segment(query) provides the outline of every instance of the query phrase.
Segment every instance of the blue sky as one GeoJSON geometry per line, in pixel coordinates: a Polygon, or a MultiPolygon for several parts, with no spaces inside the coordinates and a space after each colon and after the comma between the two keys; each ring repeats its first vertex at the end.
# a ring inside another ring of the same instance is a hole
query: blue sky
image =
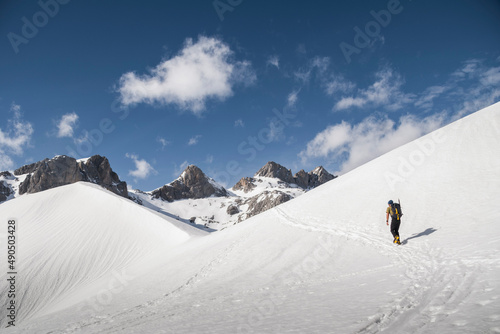
{"type": "Polygon", "coordinates": [[[337,174],[342,174],[390,150],[463,116],[500,100],[500,2],[491,0],[389,1],[265,1],[234,0],[206,1],[108,1],[42,0],[38,1],[3,1],[0,5],[0,114],[0,170],[14,169],[24,164],[63,154],[81,158],[97,154],[107,156],[114,170],[135,189],[151,190],[175,179],[188,164],[196,164],[216,180],[230,187],[242,176],[251,176],[268,161],[273,160],[297,171],[302,168],[308,171],[320,165],[337,174]]]}

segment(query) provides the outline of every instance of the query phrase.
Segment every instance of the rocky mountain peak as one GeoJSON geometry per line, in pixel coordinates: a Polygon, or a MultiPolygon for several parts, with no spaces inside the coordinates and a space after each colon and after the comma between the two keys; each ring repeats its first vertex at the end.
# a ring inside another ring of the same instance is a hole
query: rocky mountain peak
{"type": "Polygon", "coordinates": [[[113,192],[124,197],[128,197],[127,185],[126,182],[120,180],[118,175],[112,170],[109,161],[105,156],[95,155],[86,160],[78,162],[80,170],[86,177],[85,181],[96,183],[113,192]]]}
{"type": "Polygon", "coordinates": [[[195,165],[189,165],[183,172],[179,177],[178,179],[185,183],[188,187],[195,185],[198,183],[203,182],[209,178],[205,175],[205,174],[200,168],[195,165]]]}
{"type": "Polygon", "coordinates": [[[291,170],[288,169],[283,166],[272,161],[270,161],[259,170],[255,175],[255,176],[275,178],[279,179],[287,183],[293,183],[294,181],[291,170]]]}
{"type": "Polygon", "coordinates": [[[181,199],[194,199],[205,198],[213,196],[218,197],[227,196],[228,194],[225,188],[219,185],[212,179],[205,175],[203,171],[198,167],[190,164],[176,180],[158,189],[154,190],[151,194],[154,198],[161,198],[170,202],[181,199]]]}
{"type": "Polygon", "coordinates": [[[82,181],[95,183],[123,197],[128,197],[127,184],[121,181],[116,173],[112,171],[108,159],[98,155],[93,156],[83,161],[78,161],[71,157],[61,155],[50,159],[47,158],[41,161],[31,164],[23,166],[14,171],[14,175],[28,174],[23,182],[19,185],[19,194],[30,193],[34,193],[64,185],[82,181]]]}
{"type": "Polygon", "coordinates": [[[315,187],[327,182],[337,177],[333,175],[326,171],[323,166],[319,166],[309,173],[310,178],[309,181],[309,187],[315,187]]]}
{"type": "MultiPolygon", "coordinates": [[[[319,166],[310,172],[307,172],[302,169],[293,176],[291,170],[286,168],[281,165],[271,161],[262,167],[255,175],[255,177],[265,177],[276,178],[288,184],[295,184],[304,189],[308,189],[316,187],[335,178],[335,176],[327,172],[323,166],[319,166]]],[[[242,189],[247,191],[251,190],[251,183],[255,180],[248,178],[244,178],[237,183],[233,189],[238,190],[242,189]]]]}
{"type": "Polygon", "coordinates": [[[319,175],[321,174],[328,173],[324,168],[323,166],[319,166],[317,167],[313,170],[310,172],[313,174],[319,175]]]}

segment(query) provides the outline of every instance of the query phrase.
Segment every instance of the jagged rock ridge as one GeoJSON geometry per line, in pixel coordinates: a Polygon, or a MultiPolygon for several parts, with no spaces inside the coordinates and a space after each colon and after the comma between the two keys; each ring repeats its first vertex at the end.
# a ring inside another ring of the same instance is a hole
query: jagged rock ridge
{"type": "Polygon", "coordinates": [[[170,202],[181,199],[197,199],[215,196],[216,197],[228,196],[226,189],[219,185],[212,179],[206,176],[201,169],[194,165],[190,165],[186,169],[176,180],[157,189],[151,192],[152,198],[160,198],[170,202]]]}
{"type": "Polygon", "coordinates": [[[296,185],[304,189],[309,189],[314,188],[337,177],[329,173],[321,166],[317,167],[312,171],[307,173],[302,169],[293,176],[291,170],[286,168],[281,165],[271,161],[265,165],[255,174],[254,178],[250,178],[246,177],[241,179],[233,188],[235,190],[241,190],[247,193],[253,190],[256,186],[256,178],[261,177],[276,178],[290,185],[296,185]]]}
{"type": "Polygon", "coordinates": [[[243,177],[233,186],[233,190],[241,190],[246,193],[250,192],[251,191],[256,187],[254,178],[247,177],[243,177]]]}
{"type": "Polygon", "coordinates": [[[263,192],[248,199],[243,202],[244,205],[248,205],[248,210],[239,217],[239,221],[244,220],[261,213],[286,202],[294,198],[291,195],[284,192],[278,190],[268,191],[267,190],[263,192]]]}
{"type": "Polygon", "coordinates": [[[321,166],[308,173],[302,170],[293,175],[291,171],[283,166],[272,161],[270,161],[259,170],[252,178],[247,177],[241,178],[232,189],[235,192],[241,191],[245,194],[254,195],[241,201],[240,206],[247,208],[239,216],[238,221],[244,220],[290,200],[310,189],[314,188],[335,178],[335,176],[329,173],[321,166]],[[279,180],[273,185],[267,181],[269,178],[279,180]],[[254,194],[256,188],[262,189],[256,194],[254,194]]]}
{"type": "Polygon", "coordinates": [[[294,178],[290,169],[287,169],[281,165],[271,161],[262,167],[255,175],[255,176],[275,178],[279,179],[287,183],[295,183],[294,178]]]}
{"type": "Polygon", "coordinates": [[[308,190],[327,182],[335,177],[327,172],[323,167],[319,167],[308,173],[302,170],[295,175],[288,169],[274,162],[269,162],[264,166],[252,177],[242,177],[229,192],[204,174],[198,167],[191,165],[174,181],[148,193],[136,191],[136,197],[146,201],[153,200],[152,204],[161,210],[187,219],[186,213],[188,213],[190,222],[218,229],[224,228],[247,219],[288,201],[304,193],[308,190]],[[168,203],[163,204],[154,200],[160,199],[168,203]],[[181,199],[189,199],[189,201],[176,201],[181,199]]]}
{"type": "MultiPolygon", "coordinates": [[[[0,180],[0,202],[3,202],[7,200],[14,192],[14,191],[8,183],[3,181],[4,180],[0,180]]],[[[15,178],[10,172],[6,171],[0,173],[0,179],[15,179],[15,178]]]]}
{"type": "Polygon", "coordinates": [[[14,171],[14,175],[28,174],[23,182],[19,185],[19,194],[30,193],[34,193],[64,185],[82,181],[96,183],[118,195],[128,198],[127,184],[119,179],[118,175],[111,169],[108,159],[99,155],[95,155],[85,160],[77,160],[71,157],[63,156],[57,156],[52,159],[47,159],[31,164],[23,166],[14,171]]]}
{"type": "Polygon", "coordinates": [[[58,156],[20,167],[14,173],[18,178],[8,172],[0,173],[0,202],[10,199],[18,194],[33,193],[80,181],[96,183],[113,192],[143,205],[151,204],[159,210],[172,215],[193,217],[197,224],[201,223],[219,229],[242,221],[290,200],[317,186],[336,178],[327,172],[323,167],[319,167],[308,173],[302,170],[294,175],[290,170],[274,162],[267,163],[252,177],[244,177],[229,191],[209,177],[197,166],[191,165],[174,181],[148,193],[135,190],[129,195],[126,183],[121,181],[116,173],[112,171],[108,159],[98,155],[86,159],[77,160],[67,156],[58,156]],[[159,204],[153,199],[159,199],[175,205],[159,204]],[[182,199],[191,199],[191,201],[172,203],[182,199]],[[193,201],[201,200],[206,202],[193,201]]]}

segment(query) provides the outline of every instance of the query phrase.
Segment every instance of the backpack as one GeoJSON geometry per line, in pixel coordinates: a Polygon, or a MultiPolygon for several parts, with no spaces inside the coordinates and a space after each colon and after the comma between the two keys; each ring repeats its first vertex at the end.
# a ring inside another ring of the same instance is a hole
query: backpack
{"type": "Polygon", "coordinates": [[[391,217],[396,220],[400,220],[400,219],[403,214],[401,210],[401,207],[399,203],[393,203],[391,206],[392,212],[391,217]]]}

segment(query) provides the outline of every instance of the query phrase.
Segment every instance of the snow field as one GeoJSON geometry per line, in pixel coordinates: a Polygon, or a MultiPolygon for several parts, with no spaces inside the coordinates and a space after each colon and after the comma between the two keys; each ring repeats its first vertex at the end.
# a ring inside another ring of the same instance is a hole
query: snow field
{"type": "MultiPolygon", "coordinates": [[[[55,241],[61,245],[67,239],[76,242],[75,231],[95,237],[84,240],[99,251],[90,251],[90,260],[77,252],[58,254],[50,247],[24,269],[42,288],[55,278],[61,281],[34,292],[25,286],[25,303],[33,307],[20,326],[10,332],[19,333],[314,333],[500,333],[500,211],[497,204],[500,197],[500,104],[495,104],[418,140],[403,146],[295,199],[228,229],[200,237],[200,232],[172,220],[170,224],[150,218],[148,228],[134,229],[132,221],[126,223],[126,228],[113,224],[103,231],[107,239],[98,239],[95,230],[99,226],[79,224],[55,234],[55,241]],[[113,279],[110,269],[128,268],[126,284],[97,310],[88,307],[88,301],[73,297],[78,293],[95,294],[113,279]],[[386,201],[400,197],[404,215],[400,231],[402,246],[394,245],[385,218],[386,201]],[[102,277],[103,281],[89,280],[87,286],[81,285],[81,264],[94,276],[102,277]],[[40,268],[45,261],[54,267],[44,279],[38,279],[33,268],[40,268]],[[62,288],[60,282],[73,287],[73,294],[62,288]],[[149,256],[146,264],[140,264],[143,253],[149,256]],[[42,306],[58,312],[50,313],[40,311],[42,306]],[[122,255],[131,245],[135,245],[127,256],[122,255]],[[107,247],[113,239],[118,236],[112,248],[107,247]],[[158,239],[148,240],[153,233],[158,239]]],[[[62,228],[75,216],[84,219],[93,211],[79,211],[68,200],[63,207],[70,211],[59,217],[60,208],[54,205],[49,213],[41,206],[20,221],[43,219],[48,230],[56,226],[62,228]]],[[[10,201],[0,206],[0,213],[9,212],[4,205],[18,206],[19,215],[27,200],[35,194],[10,201]]],[[[129,216],[145,217],[152,213],[134,205],[129,216]]],[[[50,202],[45,192],[29,202],[32,206],[50,202]]],[[[101,191],[106,208],[119,207],[115,204],[109,207],[109,193],[101,191]]],[[[32,236],[36,250],[45,238],[32,236]]]]}
{"type": "MultiPolygon", "coordinates": [[[[169,248],[201,233],[190,231],[189,226],[169,223],[157,215],[141,208],[128,200],[115,195],[93,184],[81,182],[22,197],[6,202],[0,206],[0,216],[16,218],[18,227],[17,250],[18,275],[16,300],[20,303],[18,311],[18,319],[28,320],[33,316],[39,316],[78,302],[87,297],[89,293],[98,291],[112,279],[118,283],[136,274],[133,269],[139,265],[147,265],[148,258],[158,252],[167,252],[169,248]]],[[[1,257],[1,269],[6,268],[6,257],[1,257]]],[[[2,283],[5,279],[6,270],[2,270],[2,283]]],[[[1,317],[0,321],[4,327],[5,317],[1,317]]],[[[2,284],[2,296],[6,292],[2,284]]],[[[3,297],[1,303],[6,303],[7,299],[3,297]]]]}

